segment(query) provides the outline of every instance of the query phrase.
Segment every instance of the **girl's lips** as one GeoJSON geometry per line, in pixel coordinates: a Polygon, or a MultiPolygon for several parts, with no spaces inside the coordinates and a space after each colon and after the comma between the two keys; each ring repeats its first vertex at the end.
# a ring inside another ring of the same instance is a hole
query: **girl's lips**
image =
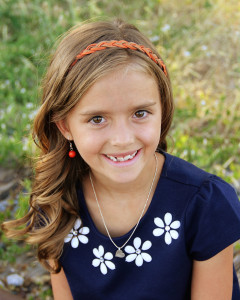
{"type": "MultiPolygon", "coordinates": [[[[128,166],[134,164],[139,157],[141,152],[141,149],[139,149],[136,154],[133,158],[125,161],[114,161],[105,155],[103,155],[104,159],[109,163],[114,166],[125,167],[123,166],[128,166]]],[[[119,153],[117,156],[115,156],[115,154],[107,156],[124,157],[125,156],[134,154],[136,151],[133,152],[129,152],[125,154],[125,153],[120,155],[119,153]]]]}

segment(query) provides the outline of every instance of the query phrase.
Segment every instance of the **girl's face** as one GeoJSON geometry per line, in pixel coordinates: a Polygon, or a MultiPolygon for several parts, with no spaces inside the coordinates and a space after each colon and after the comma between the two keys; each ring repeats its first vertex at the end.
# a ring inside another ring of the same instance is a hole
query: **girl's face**
{"type": "Polygon", "coordinates": [[[156,82],[154,78],[142,71],[125,67],[126,68],[120,68],[101,78],[90,88],[68,115],[64,121],[60,121],[57,125],[60,130],[67,139],[73,140],[79,153],[85,161],[90,167],[95,177],[108,182],[110,181],[119,184],[132,182],[147,172],[151,175],[155,164],[154,154],[159,142],[161,130],[161,108],[159,90],[156,82]]]}

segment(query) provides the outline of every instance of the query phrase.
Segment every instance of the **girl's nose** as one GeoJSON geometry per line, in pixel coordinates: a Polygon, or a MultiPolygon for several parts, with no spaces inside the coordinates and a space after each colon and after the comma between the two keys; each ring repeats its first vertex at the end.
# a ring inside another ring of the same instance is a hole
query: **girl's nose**
{"type": "Polygon", "coordinates": [[[133,144],[135,139],[133,131],[130,125],[127,121],[120,121],[115,123],[111,132],[111,138],[110,136],[111,142],[111,143],[113,146],[124,147],[133,144]]]}

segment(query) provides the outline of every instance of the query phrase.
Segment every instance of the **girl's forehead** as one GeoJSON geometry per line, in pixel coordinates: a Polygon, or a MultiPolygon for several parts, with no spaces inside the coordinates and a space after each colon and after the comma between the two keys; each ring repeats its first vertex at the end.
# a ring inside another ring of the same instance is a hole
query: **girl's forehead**
{"type": "Polygon", "coordinates": [[[141,71],[137,71],[130,68],[121,68],[105,75],[98,79],[88,90],[81,98],[77,104],[74,109],[83,111],[84,113],[90,110],[94,109],[99,110],[103,108],[111,108],[113,109],[117,107],[120,109],[124,107],[130,107],[140,105],[144,105],[148,103],[156,101],[160,101],[159,89],[155,79],[150,75],[145,72],[141,71]]]}
{"type": "Polygon", "coordinates": [[[146,71],[142,69],[133,69],[131,65],[127,65],[127,66],[120,68],[110,72],[96,80],[96,81],[88,90],[85,94],[86,95],[92,94],[96,92],[106,92],[107,94],[116,93],[120,94],[124,91],[133,92],[131,91],[137,92],[146,88],[151,88],[149,87],[155,88],[157,85],[155,78],[146,71]]]}

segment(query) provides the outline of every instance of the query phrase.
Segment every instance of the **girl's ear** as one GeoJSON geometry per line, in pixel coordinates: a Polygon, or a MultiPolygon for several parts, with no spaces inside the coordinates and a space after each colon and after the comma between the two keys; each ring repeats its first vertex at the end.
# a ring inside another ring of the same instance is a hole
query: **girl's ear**
{"type": "Polygon", "coordinates": [[[68,127],[65,119],[63,120],[61,120],[55,123],[59,130],[65,138],[69,140],[73,140],[73,138],[70,131],[68,127]]]}

